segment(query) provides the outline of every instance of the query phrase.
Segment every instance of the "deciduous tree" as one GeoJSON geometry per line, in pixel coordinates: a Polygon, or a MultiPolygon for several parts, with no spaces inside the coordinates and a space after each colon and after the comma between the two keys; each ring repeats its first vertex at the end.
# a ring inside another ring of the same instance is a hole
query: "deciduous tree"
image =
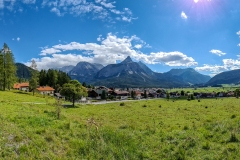
{"type": "Polygon", "coordinates": [[[29,82],[29,86],[33,93],[34,96],[35,91],[38,86],[39,79],[38,74],[38,72],[36,71],[32,71],[31,73],[31,77],[29,82]]]}
{"type": "Polygon", "coordinates": [[[60,94],[64,95],[67,99],[71,100],[73,104],[73,108],[75,105],[75,100],[76,100],[84,96],[87,96],[87,89],[80,84],[82,83],[80,83],[76,80],[72,80],[68,83],[64,84],[62,90],[61,89],[60,94]]]}

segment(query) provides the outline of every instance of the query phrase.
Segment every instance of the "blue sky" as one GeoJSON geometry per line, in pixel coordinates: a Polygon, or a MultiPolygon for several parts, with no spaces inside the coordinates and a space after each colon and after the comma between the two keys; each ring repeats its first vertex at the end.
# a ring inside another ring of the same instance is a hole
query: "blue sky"
{"type": "Polygon", "coordinates": [[[134,61],[142,61],[154,71],[159,72],[164,72],[168,71],[172,68],[182,68],[191,67],[204,74],[213,75],[225,71],[240,68],[240,0],[136,0],[132,1],[122,0],[14,0],[0,0],[0,45],[6,42],[13,52],[16,61],[30,65],[31,60],[35,59],[39,69],[56,68],[69,65],[75,65],[81,61],[87,61],[93,63],[100,63],[104,65],[120,62],[130,55],[134,61]]]}

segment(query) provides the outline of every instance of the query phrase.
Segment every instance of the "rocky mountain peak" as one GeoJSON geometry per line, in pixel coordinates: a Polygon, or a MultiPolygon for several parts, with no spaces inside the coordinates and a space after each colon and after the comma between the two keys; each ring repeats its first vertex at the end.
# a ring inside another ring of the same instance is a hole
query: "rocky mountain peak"
{"type": "Polygon", "coordinates": [[[129,55],[125,60],[121,62],[122,64],[131,63],[133,62],[131,58],[130,57],[129,55]]]}

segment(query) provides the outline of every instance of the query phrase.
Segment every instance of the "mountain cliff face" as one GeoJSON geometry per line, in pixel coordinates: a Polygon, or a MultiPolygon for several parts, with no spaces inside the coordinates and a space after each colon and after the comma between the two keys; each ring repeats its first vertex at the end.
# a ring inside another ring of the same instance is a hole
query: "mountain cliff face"
{"type": "Polygon", "coordinates": [[[240,69],[236,69],[238,70],[235,70],[224,72],[221,73],[216,75],[209,80],[206,84],[206,85],[213,86],[211,85],[226,84],[239,84],[240,82],[240,69]]]}
{"type": "Polygon", "coordinates": [[[69,66],[65,66],[61,68],[57,69],[59,70],[67,73],[71,71],[75,66],[71,65],[69,66]]]}
{"type": "Polygon", "coordinates": [[[99,71],[93,79],[97,81],[92,82],[96,85],[102,85],[118,87],[122,87],[126,86],[130,87],[147,86],[155,86],[159,85],[157,80],[152,76],[145,71],[137,62],[133,62],[130,57],[127,57],[124,61],[118,64],[112,64],[108,65],[99,71]]]}
{"type": "Polygon", "coordinates": [[[103,65],[99,64],[93,64],[86,62],[80,62],[73,68],[68,73],[71,78],[79,80],[81,82],[88,82],[92,80],[94,76],[99,70],[103,68],[103,65]]]}
{"type": "Polygon", "coordinates": [[[102,69],[96,74],[95,78],[101,79],[115,77],[121,77],[123,75],[133,75],[139,78],[144,82],[145,77],[146,78],[149,78],[145,71],[141,68],[137,62],[133,62],[130,57],[127,57],[124,61],[118,64],[111,64],[107,66],[102,69]]]}

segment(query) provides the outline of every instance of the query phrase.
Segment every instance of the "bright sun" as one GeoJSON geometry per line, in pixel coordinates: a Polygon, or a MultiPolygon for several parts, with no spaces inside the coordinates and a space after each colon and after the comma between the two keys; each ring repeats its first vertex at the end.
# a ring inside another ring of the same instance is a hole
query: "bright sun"
{"type": "Polygon", "coordinates": [[[195,3],[198,3],[199,0],[194,0],[195,3]]]}

